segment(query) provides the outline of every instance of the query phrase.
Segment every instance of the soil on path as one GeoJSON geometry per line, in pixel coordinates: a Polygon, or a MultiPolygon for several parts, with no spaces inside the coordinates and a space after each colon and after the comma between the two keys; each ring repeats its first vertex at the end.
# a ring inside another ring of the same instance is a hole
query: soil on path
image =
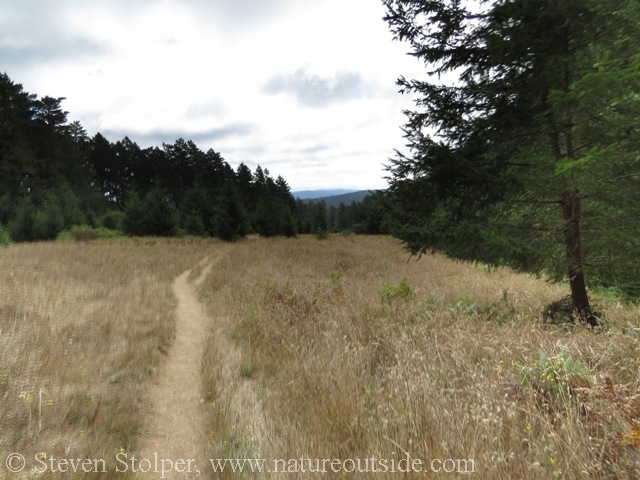
{"type": "Polygon", "coordinates": [[[193,268],[184,272],[176,278],[173,284],[173,290],[178,302],[176,313],[176,337],[158,372],[158,381],[149,388],[149,397],[152,407],[148,414],[146,433],[142,438],[136,457],[139,461],[150,460],[151,471],[146,475],[139,478],[160,478],[164,458],[165,478],[207,478],[207,467],[203,446],[205,418],[201,391],[200,366],[204,344],[208,332],[209,320],[193,287],[200,284],[220,257],[211,259],[207,257],[193,268]],[[193,284],[188,281],[192,270],[202,270],[193,284]],[[179,460],[184,460],[184,464],[178,464],[179,460]]]}

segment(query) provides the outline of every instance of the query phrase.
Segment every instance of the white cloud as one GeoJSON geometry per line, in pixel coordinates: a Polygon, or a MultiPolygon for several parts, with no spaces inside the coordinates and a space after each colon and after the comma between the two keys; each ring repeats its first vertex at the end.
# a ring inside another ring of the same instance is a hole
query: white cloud
{"type": "Polygon", "coordinates": [[[34,94],[67,97],[64,106],[72,120],[80,120],[91,134],[127,135],[144,146],[175,140],[174,135],[194,140],[202,149],[215,148],[234,166],[242,161],[251,166],[259,163],[276,175],[282,174],[293,188],[336,187],[380,188],[384,186],[382,164],[404,143],[399,126],[406,120],[400,111],[413,105],[396,93],[395,81],[400,75],[417,76],[421,67],[405,54],[409,47],[393,42],[383,18],[382,2],[367,0],[316,0],[312,3],[289,0],[237,0],[131,1],[65,0],[58,2],[23,0],[19,2],[0,0],[0,27],[12,26],[0,34],[0,49],[8,75],[34,94]]]}
{"type": "Polygon", "coordinates": [[[278,74],[270,78],[263,87],[264,92],[270,94],[289,93],[296,99],[297,103],[303,106],[318,108],[327,107],[335,103],[358,99],[370,95],[370,89],[363,81],[359,73],[339,71],[332,77],[323,77],[309,73],[302,67],[295,72],[290,74],[278,74]]]}

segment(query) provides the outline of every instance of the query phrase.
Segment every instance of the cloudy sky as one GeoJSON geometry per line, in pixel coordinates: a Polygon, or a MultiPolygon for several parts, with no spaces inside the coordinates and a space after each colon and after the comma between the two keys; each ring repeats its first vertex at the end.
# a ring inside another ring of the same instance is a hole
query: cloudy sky
{"type": "Polygon", "coordinates": [[[203,150],[214,148],[235,168],[242,161],[253,170],[259,163],[274,176],[282,175],[294,190],[325,188],[385,188],[383,165],[405,144],[400,127],[405,120],[401,110],[412,107],[411,97],[400,95],[394,81],[401,75],[413,78],[421,73],[420,65],[406,54],[409,46],[392,41],[380,0],[0,0],[0,69],[31,93],[62,97],[71,122],[78,119],[92,136],[99,131],[113,142],[127,135],[143,147],[172,143],[178,138],[191,139],[203,150]]]}

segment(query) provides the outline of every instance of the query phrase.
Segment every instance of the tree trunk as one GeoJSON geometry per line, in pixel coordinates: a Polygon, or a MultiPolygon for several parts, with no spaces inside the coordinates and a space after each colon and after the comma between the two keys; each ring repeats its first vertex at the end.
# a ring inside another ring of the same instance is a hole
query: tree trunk
{"type": "Polygon", "coordinates": [[[591,310],[584,277],[582,253],[581,248],[580,230],[581,214],[581,199],[577,191],[565,194],[561,203],[564,223],[564,238],[567,257],[568,270],[573,306],[580,320],[594,327],[598,325],[598,320],[591,310]]]}

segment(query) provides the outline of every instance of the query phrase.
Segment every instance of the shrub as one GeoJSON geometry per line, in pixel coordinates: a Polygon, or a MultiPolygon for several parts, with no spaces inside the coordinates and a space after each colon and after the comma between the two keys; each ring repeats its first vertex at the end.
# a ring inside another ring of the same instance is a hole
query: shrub
{"type": "Polygon", "coordinates": [[[146,234],[145,225],[144,225],[146,216],[145,207],[142,201],[137,194],[133,194],[129,199],[124,209],[123,228],[125,233],[129,235],[134,235],[142,236],[146,234]]]}
{"type": "Polygon", "coordinates": [[[84,225],[79,226],[74,226],[69,229],[65,229],[58,234],[55,241],[69,242],[74,241],[89,241],[97,239],[97,235],[90,226],[84,225]]]}
{"type": "Polygon", "coordinates": [[[566,404],[567,400],[575,396],[575,388],[592,386],[594,382],[592,373],[584,363],[573,358],[569,352],[563,350],[555,356],[548,356],[544,351],[540,351],[536,360],[532,365],[518,365],[521,375],[521,381],[524,386],[532,388],[548,401],[559,400],[561,404],[566,404]]]}
{"type": "Polygon", "coordinates": [[[180,216],[180,224],[183,226],[177,230],[177,236],[193,235],[202,236],[205,234],[205,229],[204,220],[201,212],[193,211],[187,212],[182,212],[180,216]]]}
{"type": "Polygon", "coordinates": [[[12,240],[17,241],[54,240],[63,229],[75,224],[85,223],[86,218],[80,209],[78,199],[70,189],[63,188],[56,192],[49,194],[42,205],[36,205],[28,198],[23,199],[18,205],[8,227],[12,240]]]}
{"type": "Polygon", "coordinates": [[[389,303],[396,298],[409,299],[414,297],[415,293],[412,289],[408,282],[407,278],[405,276],[398,285],[388,284],[383,284],[378,293],[379,296],[383,302],[389,303]]]}
{"type": "Polygon", "coordinates": [[[148,193],[144,200],[140,200],[137,195],[132,195],[125,207],[123,225],[125,232],[130,235],[143,236],[174,236],[178,227],[178,215],[173,205],[163,190],[159,188],[155,188],[148,193]]]}
{"type": "Polygon", "coordinates": [[[96,234],[98,238],[116,238],[122,236],[122,232],[118,230],[115,230],[103,227],[97,227],[99,228],[94,228],[93,230],[96,234]]]}
{"type": "Polygon", "coordinates": [[[254,371],[254,366],[252,361],[248,361],[240,365],[240,376],[244,378],[249,378],[253,375],[254,371]]]}
{"type": "Polygon", "coordinates": [[[25,198],[19,203],[10,222],[9,221],[8,229],[12,240],[17,242],[24,241],[32,241],[36,239],[35,230],[37,210],[29,198],[25,198]]]}
{"type": "Polygon", "coordinates": [[[121,236],[121,232],[102,227],[94,228],[87,225],[75,225],[68,229],[64,230],[58,234],[56,241],[91,241],[100,238],[115,238],[121,236]]]}
{"type": "Polygon", "coordinates": [[[172,203],[168,198],[167,194],[161,188],[155,188],[148,193],[143,202],[145,213],[144,229],[146,235],[150,235],[167,237],[174,236],[178,227],[178,215],[172,203]]]}
{"type": "Polygon", "coordinates": [[[11,243],[11,239],[8,230],[4,228],[4,227],[0,225],[0,246],[7,246],[11,243]]]}
{"type": "Polygon", "coordinates": [[[101,219],[101,225],[106,228],[111,230],[115,230],[122,231],[123,229],[125,215],[122,211],[116,210],[110,210],[103,215],[101,219]]]}
{"type": "Polygon", "coordinates": [[[43,209],[37,211],[35,218],[35,221],[33,235],[35,240],[53,240],[64,227],[65,221],[63,212],[58,202],[53,198],[46,203],[43,209]]]}

